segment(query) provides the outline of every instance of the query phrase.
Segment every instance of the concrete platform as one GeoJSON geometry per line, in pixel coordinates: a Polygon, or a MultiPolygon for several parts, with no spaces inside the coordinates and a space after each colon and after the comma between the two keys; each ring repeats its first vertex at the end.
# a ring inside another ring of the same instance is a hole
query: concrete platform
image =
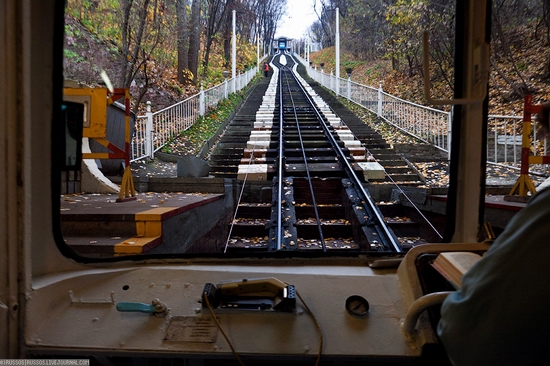
{"type": "MultiPolygon", "coordinates": [[[[505,228],[508,223],[516,213],[525,207],[526,203],[516,202],[510,202],[505,200],[503,195],[487,195],[485,198],[485,214],[484,221],[490,223],[497,233],[498,232],[505,228]]],[[[429,206],[431,207],[430,211],[445,214],[445,208],[447,201],[447,195],[427,195],[429,206]]]]}
{"type": "MultiPolygon", "coordinates": [[[[485,207],[489,208],[509,211],[513,211],[515,212],[519,211],[525,207],[526,203],[520,202],[512,202],[505,200],[506,196],[502,195],[489,195],[485,197],[485,207]]],[[[447,195],[430,195],[429,198],[433,200],[442,201],[447,202],[447,195]]]]}
{"type": "Polygon", "coordinates": [[[239,165],[238,170],[238,180],[260,180],[262,181],[267,179],[268,169],[269,169],[268,164],[250,164],[246,165],[242,164],[244,165],[239,165]]]}
{"type": "Polygon", "coordinates": [[[346,148],[358,148],[362,146],[362,145],[361,141],[357,140],[343,140],[344,144],[346,148]]]}
{"type": "Polygon", "coordinates": [[[258,121],[254,122],[254,128],[256,129],[267,128],[271,129],[273,125],[273,120],[269,121],[265,120],[267,121],[258,121]]]}
{"type": "Polygon", "coordinates": [[[269,147],[271,143],[270,141],[256,141],[250,140],[248,141],[247,142],[246,149],[264,150],[269,148],[269,147]]]}
{"type": "Polygon", "coordinates": [[[249,142],[267,141],[271,141],[271,130],[262,130],[258,131],[254,130],[250,132],[249,142]]]}
{"type": "Polygon", "coordinates": [[[386,175],[384,167],[377,162],[360,162],[356,164],[361,168],[362,172],[363,170],[364,179],[368,181],[371,180],[384,180],[386,175]]]}
{"type": "Polygon", "coordinates": [[[89,194],[67,195],[61,197],[61,226],[65,242],[75,251],[85,256],[106,257],[122,255],[158,253],[182,253],[187,251],[194,242],[219,222],[223,216],[231,211],[231,199],[224,193],[163,193],[149,192],[147,193],[138,193],[136,200],[117,203],[118,195],[108,194],[89,194]]]}

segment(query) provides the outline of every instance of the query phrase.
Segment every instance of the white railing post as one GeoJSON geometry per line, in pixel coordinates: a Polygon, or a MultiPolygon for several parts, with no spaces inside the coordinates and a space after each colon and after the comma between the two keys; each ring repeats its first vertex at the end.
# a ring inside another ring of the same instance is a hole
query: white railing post
{"type": "Polygon", "coordinates": [[[447,138],[447,143],[448,159],[450,162],[451,156],[451,150],[452,130],[452,122],[454,111],[454,106],[451,106],[451,110],[448,114],[448,119],[447,138]]]}
{"type": "Polygon", "coordinates": [[[199,99],[200,103],[199,110],[200,115],[203,116],[205,115],[205,96],[203,87],[201,84],[201,87],[199,95],[199,99]]]}
{"type": "Polygon", "coordinates": [[[337,96],[341,95],[340,94],[340,42],[339,19],[339,9],[337,6],[336,10],[335,23],[336,23],[335,42],[335,51],[336,55],[335,60],[336,65],[334,66],[336,67],[335,76],[336,85],[334,90],[337,96]]]}
{"type": "Polygon", "coordinates": [[[232,38],[231,42],[232,50],[232,93],[236,92],[235,87],[236,87],[235,83],[236,73],[236,9],[232,10],[232,38]]]}
{"type": "Polygon", "coordinates": [[[151,109],[151,102],[147,100],[146,119],[146,123],[145,146],[145,155],[149,157],[149,158],[153,158],[153,137],[152,139],[153,131],[153,115],[151,109]]]}
{"type": "Polygon", "coordinates": [[[333,91],[334,91],[333,82],[333,71],[331,68],[329,83],[329,89],[333,91]]]}
{"type": "MultiPolygon", "coordinates": [[[[153,158],[155,149],[159,149],[169,141],[169,135],[173,133],[179,133],[191,127],[197,120],[198,114],[205,115],[207,108],[207,102],[210,107],[217,105],[220,99],[222,92],[227,100],[231,87],[235,91],[236,78],[230,80],[226,79],[218,85],[205,91],[202,86],[200,92],[188,98],[173,105],[152,113],[151,108],[151,102],[147,102],[147,107],[145,116],[138,116],[141,128],[136,131],[136,135],[132,139],[131,143],[132,153],[132,162],[145,158],[153,158]],[[158,131],[154,131],[154,124],[156,120],[158,131]],[[185,116],[180,116],[181,112],[185,116]]],[[[241,75],[239,82],[240,88],[246,87],[255,74],[253,69],[249,71],[248,77],[245,81],[246,74],[241,75]]]]}
{"type": "MultiPolygon", "coordinates": [[[[347,82],[348,88],[346,93],[349,99],[353,98],[365,108],[375,113],[389,123],[424,141],[435,145],[450,155],[452,142],[451,138],[452,116],[453,110],[449,113],[408,102],[384,93],[381,81],[378,89],[352,82],[349,76],[347,82]],[[434,118],[436,139],[431,138],[433,132],[422,130],[424,123],[410,123],[411,120],[430,121],[434,118]],[[403,118],[402,113],[418,116],[413,118],[403,118]]],[[[245,87],[254,76],[254,70],[250,70],[239,76],[239,80],[234,79],[224,79],[224,83],[205,91],[201,85],[200,93],[165,109],[152,113],[151,108],[151,102],[147,102],[146,116],[140,116],[141,125],[132,142],[133,156],[133,161],[145,158],[153,158],[155,149],[162,147],[168,140],[171,133],[177,133],[190,127],[196,122],[199,113],[204,116],[207,108],[205,104],[215,105],[222,93],[226,99],[231,92],[231,88],[236,91],[237,81],[239,90],[245,87]],[[175,114],[182,110],[189,114],[182,117],[171,118],[175,114]],[[185,122],[180,126],[182,118],[185,122]]],[[[306,65],[311,76],[325,87],[330,83],[325,80],[326,76],[331,77],[330,84],[333,89],[333,75],[325,75],[324,70],[306,65]]],[[[495,126],[495,156],[498,156],[499,145],[498,140],[498,132],[495,126]]],[[[521,117],[509,116],[492,116],[492,118],[501,118],[514,119],[514,127],[521,117]]],[[[513,133],[514,163],[517,159],[516,137],[513,133]]],[[[508,134],[504,131],[504,150],[510,143],[508,134]]],[[[509,161],[505,154],[505,162],[509,161]]]]}
{"type": "Polygon", "coordinates": [[[380,82],[378,92],[378,106],[377,113],[378,117],[381,117],[382,115],[382,100],[383,96],[382,91],[383,93],[382,86],[382,82],[380,82]]]}

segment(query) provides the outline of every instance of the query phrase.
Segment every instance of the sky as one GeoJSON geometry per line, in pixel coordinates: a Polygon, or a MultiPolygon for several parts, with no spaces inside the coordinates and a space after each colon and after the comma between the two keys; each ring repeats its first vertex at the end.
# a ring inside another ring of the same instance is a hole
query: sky
{"type": "Polygon", "coordinates": [[[318,19],[316,14],[314,13],[313,6],[314,2],[319,0],[287,0],[287,10],[281,19],[277,28],[277,33],[275,38],[282,36],[299,39],[305,34],[307,29],[318,19]]]}

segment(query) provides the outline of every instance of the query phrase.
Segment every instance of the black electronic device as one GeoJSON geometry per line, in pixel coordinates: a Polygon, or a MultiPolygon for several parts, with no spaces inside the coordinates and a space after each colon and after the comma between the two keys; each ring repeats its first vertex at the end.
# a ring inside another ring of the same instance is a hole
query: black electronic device
{"type": "Polygon", "coordinates": [[[294,312],[296,305],[296,293],[295,286],[285,283],[275,278],[265,278],[245,279],[237,281],[229,281],[221,282],[216,285],[209,283],[206,284],[203,290],[202,302],[203,308],[207,308],[209,303],[212,309],[222,309],[235,310],[239,309],[246,310],[279,311],[286,312],[294,312]]]}
{"type": "Polygon", "coordinates": [[[60,132],[64,147],[62,170],[68,171],[69,170],[80,170],[82,157],[82,141],[83,131],[84,105],[80,103],[64,101],[62,105],[62,128],[60,132]]]}

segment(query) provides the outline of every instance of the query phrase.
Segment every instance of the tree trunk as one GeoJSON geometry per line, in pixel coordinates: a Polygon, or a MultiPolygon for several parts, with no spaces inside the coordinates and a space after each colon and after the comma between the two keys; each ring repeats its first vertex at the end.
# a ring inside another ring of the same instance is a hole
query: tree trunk
{"type": "Polygon", "coordinates": [[[121,4],[123,11],[122,37],[122,50],[121,50],[123,62],[118,86],[122,87],[124,86],[125,80],[128,71],[128,67],[129,43],[129,34],[130,30],[129,25],[129,19],[133,2],[133,0],[121,0],[121,4]]]}
{"type": "Polygon", "coordinates": [[[491,60],[491,64],[499,73],[510,86],[515,94],[520,97],[523,97],[524,95],[529,93],[529,88],[523,74],[519,69],[513,53],[512,52],[512,48],[509,41],[505,36],[502,23],[500,19],[499,12],[493,12],[493,17],[492,21],[496,30],[496,35],[500,42],[500,48],[505,56],[504,56],[513,68],[517,77],[520,81],[519,83],[515,83],[504,75],[497,66],[492,57],[491,60]]]}
{"type": "Polygon", "coordinates": [[[525,83],[523,83],[517,84],[504,73],[493,60],[492,56],[490,59],[490,63],[491,65],[508,85],[510,86],[514,94],[518,97],[523,97],[531,92],[525,83]]]}
{"type": "Polygon", "coordinates": [[[189,68],[189,34],[187,26],[187,0],[177,0],[176,6],[177,18],[177,30],[178,36],[177,40],[178,58],[177,70],[178,76],[178,80],[180,83],[185,84],[189,81],[185,75],[183,71],[189,68]]]}
{"type": "Polygon", "coordinates": [[[147,18],[147,11],[149,4],[150,0],[145,0],[143,6],[140,10],[139,17],[139,25],[132,54],[130,60],[127,60],[128,66],[124,78],[123,88],[129,88],[137,70],[135,65],[138,64],[138,59],[139,53],[141,49],[141,45],[146,22],[147,18]]]}
{"type": "Polygon", "coordinates": [[[140,86],[138,94],[132,110],[136,115],[138,112],[138,108],[148,90],[150,84],[149,80],[149,76],[147,72],[147,64],[145,61],[143,64],[143,79],[144,85],[140,86]]]}
{"type": "MultiPolygon", "coordinates": [[[[546,37],[547,45],[550,44],[550,0],[544,0],[543,3],[543,20],[546,26],[546,37]]],[[[550,55],[549,55],[545,62],[546,64],[545,72],[544,77],[546,79],[550,78],[550,55]]]]}
{"type": "Polygon", "coordinates": [[[200,43],[200,10],[201,0],[193,0],[192,6],[191,23],[189,39],[189,59],[188,64],[190,72],[193,74],[193,82],[196,83],[197,79],[198,67],[198,63],[200,43]]]}
{"type": "Polygon", "coordinates": [[[203,76],[207,76],[207,71],[209,64],[209,56],[214,38],[219,31],[221,27],[225,21],[227,10],[226,4],[221,0],[208,0],[208,8],[206,34],[206,41],[204,58],[203,63],[203,76]]]}
{"type": "Polygon", "coordinates": [[[234,0],[227,0],[226,6],[230,10],[226,14],[225,20],[224,39],[224,57],[225,63],[223,67],[228,68],[230,63],[231,57],[231,41],[232,33],[231,35],[232,29],[232,11],[234,8],[234,0]]]}

